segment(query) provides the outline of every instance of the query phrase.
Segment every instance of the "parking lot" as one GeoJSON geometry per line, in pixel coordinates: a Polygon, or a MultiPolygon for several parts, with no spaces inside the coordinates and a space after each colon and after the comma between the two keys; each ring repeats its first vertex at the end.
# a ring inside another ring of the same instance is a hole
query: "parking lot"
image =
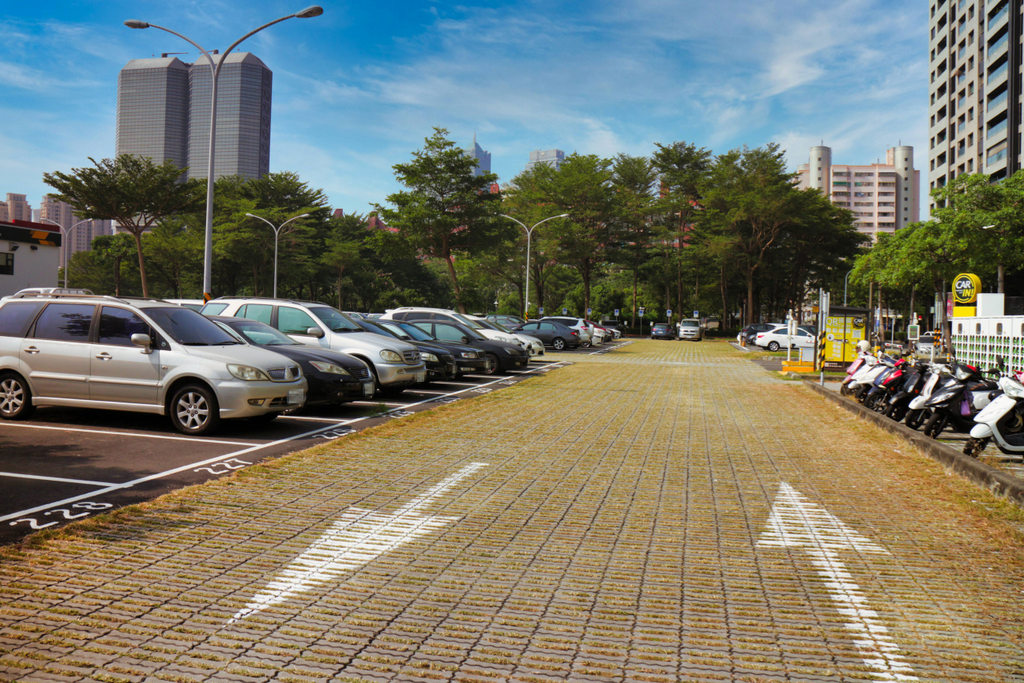
{"type": "Polygon", "coordinates": [[[760,369],[727,344],[637,340],[610,353],[577,355],[557,370],[405,419],[398,419],[219,479],[0,552],[0,678],[12,680],[422,681],[939,680],[1020,680],[1024,673],[1024,627],[1019,602],[1024,571],[1019,512],[804,386],[760,369]]]}
{"type": "Polygon", "coordinates": [[[607,352],[611,345],[597,349],[583,349],[535,358],[529,369],[496,376],[472,375],[406,390],[399,395],[352,402],[338,408],[310,410],[282,416],[270,424],[257,426],[243,422],[227,421],[210,437],[186,437],[170,429],[165,418],[153,415],[56,408],[39,409],[30,421],[0,421],[0,543],[9,543],[35,530],[50,528],[124,505],[148,500],[178,488],[214,479],[274,457],[352,434],[356,431],[471,396],[490,392],[569,363],[574,355],[607,352]]]}

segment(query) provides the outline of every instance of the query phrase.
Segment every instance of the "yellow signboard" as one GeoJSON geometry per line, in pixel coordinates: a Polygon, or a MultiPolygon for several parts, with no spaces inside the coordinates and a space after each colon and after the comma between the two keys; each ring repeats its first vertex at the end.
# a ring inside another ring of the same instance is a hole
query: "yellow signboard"
{"type": "Polygon", "coordinates": [[[866,322],[867,318],[866,311],[857,311],[841,312],[834,308],[831,314],[826,318],[825,337],[824,347],[825,351],[824,358],[825,362],[836,362],[849,363],[857,357],[857,343],[866,338],[867,327],[866,322]]]}
{"type": "Polygon", "coordinates": [[[956,276],[953,281],[953,317],[971,317],[976,315],[976,308],[977,297],[981,287],[980,279],[974,273],[963,273],[956,276]]]}

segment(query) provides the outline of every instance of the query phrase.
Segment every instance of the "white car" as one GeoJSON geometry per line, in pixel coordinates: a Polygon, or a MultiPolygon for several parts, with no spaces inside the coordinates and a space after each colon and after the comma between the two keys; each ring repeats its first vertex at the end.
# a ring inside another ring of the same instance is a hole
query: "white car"
{"type": "Polygon", "coordinates": [[[766,331],[758,332],[755,339],[755,344],[770,351],[776,351],[789,345],[795,348],[811,348],[815,346],[816,338],[812,330],[804,326],[797,326],[797,334],[789,338],[787,335],[789,326],[785,324],[779,324],[766,331]]]}

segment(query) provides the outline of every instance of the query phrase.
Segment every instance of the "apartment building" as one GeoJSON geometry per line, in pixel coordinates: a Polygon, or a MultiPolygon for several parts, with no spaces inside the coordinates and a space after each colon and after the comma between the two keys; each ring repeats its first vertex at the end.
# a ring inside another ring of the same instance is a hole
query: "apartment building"
{"type": "Polygon", "coordinates": [[[876,241],[879,233],[890,233],[920,219],[920,171],[914,168],[913,146],[898,146],[887,150],[886,163],[863,165],[833,164],[831,147],[815,146],[810,149],[809,163],[798,167],[797,185],[802,189],[812,188],[819,189],[836,205],[849,209],[854,215],[856,228],[876,241]]]}
{"type": "Polygon", "coordinates": [[[1023,6],[1020,0],[931,0],[929,50],[930,85],[929,126],[929,189],[940,188],[962,173],[985,173],[997,181],[1021,169],[1021,71],[1023,6]]]}
{"type": "Polygon", "coordinates": [[[61,267],[77,252],[90,250],[94,238],[101,235],[108,235],[113,234],[111,220],[84,220],[74,214],[71,206],[64,202],[60,201],[52,194],[43,195],[37,215],[36,221],[49,224],[57,224],[70,234],[64,236],[59,262],[61,267]]]}
{"type": "Polygon", "coordinates": [[[0,201],[0,221],[10,221],[15,220],[28,221],[32,221],[32,210],[27,200],[27,195],[21,194],[7,193],[5,201],[0,201]]]}

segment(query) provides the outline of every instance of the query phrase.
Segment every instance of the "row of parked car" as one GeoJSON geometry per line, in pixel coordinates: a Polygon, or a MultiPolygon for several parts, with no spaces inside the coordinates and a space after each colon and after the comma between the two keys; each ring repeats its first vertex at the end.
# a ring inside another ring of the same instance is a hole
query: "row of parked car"
{"type": "MultiPolygon", "coordinates": [[[[36,406],[52,405],[123,410],[167,415],[176,430],[193,436],[213,431],[221,419],[240,418],[263,422],[305,405],[331,405],[391,392],[435,379],[454,378],[466,373],[493,373],[525,368],[532,354],[543,354],[545,344],[559,350],[581,343],[581,331],[564,323],[582,324],[579,320],[546,319],[523,322],[512,331],[496,322],[443,309],[399,308],[375,317],[350,315],[323,304],[280,299],[225,297],[206,303],[200,311],[161,300],[120,298],[79,293],[33,291],[0,300],[0,418],[25,419],[36,406]]],[[[588,330],[587,344],[604,334],[588,330]]]]}

